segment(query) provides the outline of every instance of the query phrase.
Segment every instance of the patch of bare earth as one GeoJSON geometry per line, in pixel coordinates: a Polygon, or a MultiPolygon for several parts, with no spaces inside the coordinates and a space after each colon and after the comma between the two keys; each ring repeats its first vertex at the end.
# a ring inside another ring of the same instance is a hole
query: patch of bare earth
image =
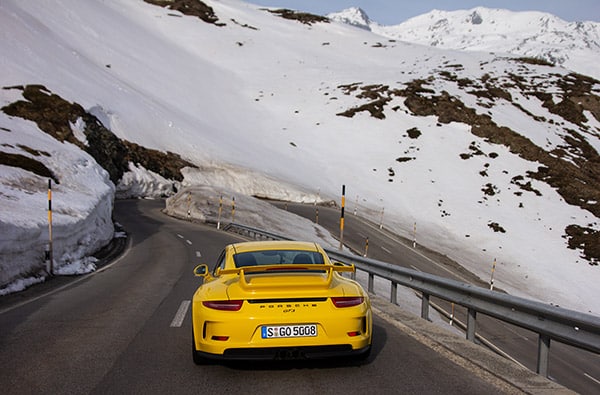
{"type": "Polygon", "coordinates": [[[218,22],[218,18],[214,11],[214,9],[203,2],[199,0],[143,0],[147,3],[177,11],[185,15],[198,17],[198,18],[207,23],[214,24],[218,26],[224,26],[224,24],[218,22]]]}
{"type": "Polygon", "coordinates": [[[49,169],[41,162],[33,158],[21,154],[11,153],[0,151],[0,165],[10,166],[15,167],[21,168],[31,172],[41,177],[48,178],[52,179],[57,185],[59,182],[57,178],[50,169],[49,169]]]}
{"type": "MultiPolygon", "coordinates": [[[[85,111],[81,105],[69,102],[40,85],[29,85],[3,88],[20,90],[25,100],[16,101],[0,109],[8,115],[22,118],[35,122],[39,129],[50,135],[59,141],[72,143],[88,153],[108,172],[113,183],[117,184],[129,167],[129,162],[138,164],[168,179],[180,181],[184,178],[180,170],[187,166],[194,167],[194,165],[184,160],[177,154],[148,149],[133,143],[120,139],[109,130],[94,116],[85,111]],[[85,125],[84,132],[87,141],[87,145],[78,139],[71,130],[71,125],[76,123],[78,119],[82,119],[85,125]]],[[[57,178],[40,162],[28,156],[4,153],[0,152],[0,161],[6,165],[25,169],[41,176],[53,178],[58,182],[57,178]]],[[[36,156],[34,152],[28,151],[31,155],[36,156]]]]}
{"type": "Polygon", "coordinates": [[[311,25],[315,23],[329,23],[329,19],[326,17],[308,13],[296,11],[288,9],[274,9],[276,10],[266,9],[271,13],[275,14],[285,19],[297,21],[307,25],[311,25]]]}
{"type": "MultiPolygon", "coordinates": [[[[353,95],[368,102],[336,114],[340,116],[351,117],[360,112],[367,112],[375,118],[383,120],[387,104],[395,97],[402,97],[407,108],[416,116],[436,116],[440,124],[458,122],[471,125],[471,133],[491,143],[506,146],[513,153],[528,161],[541,163],[536,172],[529,172],[527,176],[544,182],[555,188],[567,203],[580,207],[600,218],[600,155],[587,141],[586,134],[597,137],[600,132],[587,126],[587,113],[600,122],[600,98],[594,88],[599,82],[592,78],[573,73],[563,76],[553,73],[552,94],[542,86],[515,74],[510,74],[501,81],[486,74],[479,80],[460,78],[451,71],[443,70],[436,76],[410,81],[400,88],[391,88],[386,85],[363,85],[359,82],[337,86],[344,94],[353,95]],[[482,107],[491,107],[494,102],[502,100],[511,103],[539,122],[554,123],[526,112],[518,103],[513,102],[509,89],[517,89],[522,95],[540,100],[543,106],[552,113],[577,126],[578,130],[566,128],[565,144],[549,152],[538,146],[518,131],[496,124],[489,115],[480,113],[464,104],[461,100],[445,91],[437,92],[430,86],[436,77],[456,83],[458,87],[483,100],[482,107]]],[[[581,250],[583,258],[593,265],[600,264],[600,233],[589,227],[571,226],[564,230],[569,247],[581,250]]],[[[495,231],[504,231],[495,223],[489,226],[495,231]]],[[[531,60],[516,59],[516,61],[531,64],[531,60]]],[[[489,194],[491,190],[488,185],[483,192],[489,194]]],[[[527,190],[527,183],[521,183],[523,189],[527,190]]],[[[473,154],[464,154],[463,160],[473,154]]]]}

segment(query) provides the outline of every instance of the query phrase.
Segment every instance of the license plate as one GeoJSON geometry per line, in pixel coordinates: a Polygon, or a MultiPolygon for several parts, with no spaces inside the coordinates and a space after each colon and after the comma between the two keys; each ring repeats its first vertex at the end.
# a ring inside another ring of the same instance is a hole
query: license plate
{"type": "Polygon", "coordinates": [[[283,338],[306,337],[317,337],[317,324],[304,324],[302,325],[289,325],[267,326],[261,326],[261,334],[263,339],[276,338],[283,338]]]}

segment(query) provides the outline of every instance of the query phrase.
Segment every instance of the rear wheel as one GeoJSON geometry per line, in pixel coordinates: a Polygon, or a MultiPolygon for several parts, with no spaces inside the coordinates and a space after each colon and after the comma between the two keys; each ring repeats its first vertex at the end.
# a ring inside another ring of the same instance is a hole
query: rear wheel
{"type": "Polygon", "coordinates": [[[205,365],[208,363],[208,359],[202,356],[196,349],[195,342],[195,338],[193,330],[192,331],[192,352],[193,362],[197,365],[205,365]]]}
{"type": "Polygon", "coordinates": [[[362,353],[357,355],[356,357],[358,361],[366,361],[369,357],[371,353],[372,345],[369,345],[367,349],[362,353]]]}

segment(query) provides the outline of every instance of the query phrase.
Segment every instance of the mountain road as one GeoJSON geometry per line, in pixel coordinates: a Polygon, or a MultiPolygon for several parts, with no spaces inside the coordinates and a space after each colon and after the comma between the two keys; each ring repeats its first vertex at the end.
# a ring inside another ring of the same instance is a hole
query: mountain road
{"type": "Polygon", "coordinates": [[[173,219],[162,213],[164,202],[147,200],[116,201],[114,217],[128,233],[127,247],[121,256],[91,274],[67,279],[58,278],[19,294],[0,298],[0,382],[4,394],[132,393],[346,393],[435,393],[454,394],[515,393],[515,388],[497,381],[489,374],[483,374],[417,340],[418,336],[399,329],[386,313],[375,315],[373,352],[367,361],[340,360],[308,361],[279,361],[271,363],[217,363],[204,366],[193,365],[191,354],[191,324],[189,306],[193,294],[200,281],[191,271],[199,263],[212,264],[225,244],[244,240],[239,236],[217,230],[212,226],[173,219]]]}

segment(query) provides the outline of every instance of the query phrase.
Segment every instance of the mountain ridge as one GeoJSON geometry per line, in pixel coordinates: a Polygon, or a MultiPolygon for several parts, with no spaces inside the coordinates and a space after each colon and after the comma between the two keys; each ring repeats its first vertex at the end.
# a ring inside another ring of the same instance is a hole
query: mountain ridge
{"type": "Polygon", "coordinates": [[[327,16],[333,20],[366,29],[390,39],[399,40],[430,46],[449,49],[503,53],[542,59],[549,62],[598,79],[600,75],[598,68],[589,64],[590,59],[600,56],[600,23],[588,21],[584,22],[567,22],[551,14],[535,11],[514,12],[509,10],[476,7],[468,10],[450,11],[436,10],[417,16],[397,25],[385,26],[371,20],[362,9],[350,8],[327,16]]]}

